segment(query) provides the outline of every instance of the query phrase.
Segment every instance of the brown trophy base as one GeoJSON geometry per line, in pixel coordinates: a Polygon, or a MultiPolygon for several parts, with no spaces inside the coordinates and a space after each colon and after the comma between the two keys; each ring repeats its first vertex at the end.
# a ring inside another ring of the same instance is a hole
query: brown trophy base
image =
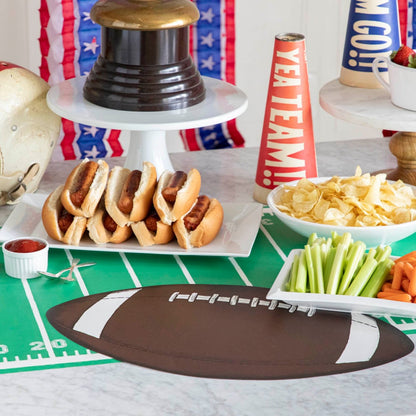
{"type": "Polygon", "coordinates": [[[395,181],[399,179],[408,184],[416,186],[416,132],[396,132],[391,138],[389,145],[391,153],[396,157],[398,166],[394,169],[385,170],[374,172],[374,174],[381,173],[387,173],[387,179],[395,181]]]}

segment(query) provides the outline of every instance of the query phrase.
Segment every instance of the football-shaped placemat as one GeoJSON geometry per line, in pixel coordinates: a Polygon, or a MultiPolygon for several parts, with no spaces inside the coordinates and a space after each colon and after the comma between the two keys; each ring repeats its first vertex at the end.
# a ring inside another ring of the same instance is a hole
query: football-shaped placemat
{"type": "Polygon", "coordinates": [[[241,379],[282,379],[308,377],[354,371],[380,365],[402,357],[411,352],[414,346],[411,340],[396,328],[378,319],[365,315],[312,310],[292,307],[282,302],[266,300],[267,289],[255,287],[220,285],[163,285],[111,292],[82,297],[53,307],[46,314],[51,324],[65,336],[81,345],[119,360],[151,368],[174,373],[203,377],[241,379]]]}

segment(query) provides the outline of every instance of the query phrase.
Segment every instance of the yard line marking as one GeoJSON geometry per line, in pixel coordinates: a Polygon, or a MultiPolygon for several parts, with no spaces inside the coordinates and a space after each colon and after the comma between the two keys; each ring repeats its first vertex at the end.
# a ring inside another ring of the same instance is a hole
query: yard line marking
{"type": "Polygon", "coordinates": [[[55,354],[45,327],[41,317],[28,282],[27,279],[22,279],[22,282],[25,293],[31,307],[33,315],[40,331],[43,342],[48,353],[50,357],[54,358],[55,354]]]}
{"type": "Polygon", "coordinates": [[[247,286],[253,286],[252,284],[247,277],[244,272],[241,268],[237,262],[235,258],[231,257],[228,258],[236,270],[240,277],[246,285],[247,286]]]}
{"type": "Polygon", "coordinates": [[[260,224],[260,228],[263,233],[269,241],[274,248],[278,253],[283,260],[284,261],[288,260],[287,259],[287,257],[284,253],[276,243],[269,233],[262,224],[261,226],[260,224]]]}
{"type": "Polygon", "coordinates": [[[9,361],[3,357],[3,363],[0,363],[0,371],[4,370],[15,369],[20,369],[38,367],[42,370],[42,366],[61,365],[77,363],[91,362],[91,361],[99,363],[101,361],[107,362],[108,361],[114,361],[114,359],[108,356],[99,353],[95,354],[88,354],[90,355],[69,356],[71,355],[63,356],[58,356],[46,358],[33,358],[30,360],[21,360],[17,357],[17,361],[9,361]]]}
{"type": "MultiPolygon", "coordinates": [[[[78,283],[82,293],[84,296],[88,296],[89,294],[88,289],[87,289],[84,281],[83,280],[79,271],[79,269],[75,268],[74,270],[74,274],[78,283]]],[[[69,250],[65,248],[65,252],[71,264],[73,257],[69,250]]]]}
{"type": "Polygon", "coordinates": [[[177,263],[181,269],[185,277],[188,281],[189,284],[195,284],[195,282],[184,264],[178,255],[173,255],[177,263]]]}
{"type": "Polygon", "coordinates": [[[127,258],[124,252],[119,252],[119,253],[128,272],[136,288],[137,287],[142,287],[142,285],[140,281],[127,258]]]}

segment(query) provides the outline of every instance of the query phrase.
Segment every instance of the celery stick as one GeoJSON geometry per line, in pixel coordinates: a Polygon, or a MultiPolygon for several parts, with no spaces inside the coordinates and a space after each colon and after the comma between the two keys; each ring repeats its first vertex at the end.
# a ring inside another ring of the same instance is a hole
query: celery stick
{"type": "Polygon", "coordinates": [[[349,245],[349,242],[350,244],[352,238],[351,233],[347,232],[346,232],[341,235],[341,240],[340,242],[345,244],[348,245],[349,245]]]}
{"type": "Polygon", "coordinates": [[[307,270],[305,258],[305,251],[303,250],[300,255],[299,260],[297,274],[295,287],[295,291],[297,292],[306,293],[307,274],[307,270]]]}
{"type": "Polygon", "coordinates": [[[290,273],[289,280],[289,285],[288,290],[291,292],[295,291],[296,279],[298,270],[299,262],[299,255],[297,254],[295,254],[293,262],[290,273]]]}
{"type": "Polygon", "coordinates": [[[332,246],[332,244],[333,242],[331,237],[327,238],[329,239],[326,239],[325,246],[326,244],[328,251],[332,246]]]}
{"type": "Polygon", "coordinates": [[[387,258],[378,263],[378,264],[370,279],[361,293],[360,296],[375,297],[380,290],[389,275],[390,270],[394,263],[393,259],[387,258]]]}
{"type": "Polygon", "coordinates": [[[353,275],[353,280],[363,265],[367,257],[367,253],[364,253],[364,254],[361,258],[353,275]]]}
{"type": "Polygon", "coordinates": [[[390,257],[392,250],[391,246],[387,246],[383,247],[379,246],[376,250],[376,254],[375,257],[376,259],[379,263],[390,257]]]}
{"type": "Polygon", "coordinates": [[[382,252],[384,249],[384,247],[380,245],[379,244],[376,248],[376,252],[375,256],[377,260],[378,256],[380,256],[382,252]]]}
{"type": "Polygon", "coordinates": [[[335,247],[330,247],[327,256],[324,271],[324,286],[326,290],[328,282],[328,281],[334,258],[335,257],[336,249],[335,247]]]}
{"type": "Polygon", "coordinates": [[[325,238],[321,237],[318,237],[313,243],[311,246],[311,247],[315,245],[321,246],[324,242],[325,244],[325,238]]]}
{"type": "Polygon", "coordinates": [[[352,243],[351,248],[349,251],[346,266],[341,281],[341,283],[338,290],[338,294],[344,294],[351,282],[359,264],[365,252],[366,247],[364,243],[360,241],[355,241],[357,242],[352,243]]]}
{"type": "Polygon", "coordinates": [[[365,260],[366,262],[368,258],[370,258],[375,259],[376,250],[374,248],[370,248],[367,253],[366,256],[365,260]]]}
{"type": "Polygon", "coordinates": [[[350,262],[351,258],[355,253],[354,252],[354,247],[356,247],[356,243],[359,243],[364,245],[364,252],[366,248],[366,247],[364,243],[359,241],[355,242],[351,238],[346,257],[346,264],[348,264],[350,262]]]}
{"type": "Polygon", "coordinates": [[[352,237],[350,233],[348,232],[347,232],[343,234],[340,239],[339,244],[343,244],[347,247],[347,251],[349,249],[352,242],[352,237]]]}
{"type": "Polygon", "coordinates": [[[374,249],[374,255],[369,255],[368,253],[366,260],[349,287],[344,294],[351,296],[359,296],[361,292],[367,283],[370,279],[372,274],[377,266],[377,261],[374,257],[375,251],[374,249]]]}
{"type": "Polygon", "coordinates": [[[341,237],[337,232],[333,231],[331,231],[331,236],[333,245],[335,248],[338,244],[341,237]]]}
{"type": "Polygon", "coordinates": [[[315,245],[311,247],[311,253],[313,266],[314,270],[314,275],[316,287],[315,286],[316,293],[317,293],[325,294],[324,287],[323,272],[322,265],[321,250],[321,246],[315,245]]]}
{"type": "Polygon", "coordinates": [[[310,292],[313,293],[317,293],[317,286],[316,281],[313,264],[311,251],[311,247],[309,245],[305,245],[304,247],[305,255],[305,259],[307,268],[309,284],[310,286],[310,292]]]}
{"type": "Polygon", "coordinates": [[[336,250],[333,262],[329,276],[326,291],[327,294],[336,294],[337,292],[341,276],[343,272],[344,262],[347,250],[347,246],[344,244],[339,244],[336,248],[336,250]]]}
{"type": "Polygon", "coordinates": [[[311,234],[310,235],[308,239],[307,244],[308,245],[310,245],[310,247],[313,243],[318,237],[317,238],[317,233],[313,233],[311,234]]]}
{"type": "Polygon", "coordinates": [[[328,254],[329,249],[326,243],[322,243],[320,246],[321,256],[322,270],[326,269],[325,268],[326,261],[328,254]]]}

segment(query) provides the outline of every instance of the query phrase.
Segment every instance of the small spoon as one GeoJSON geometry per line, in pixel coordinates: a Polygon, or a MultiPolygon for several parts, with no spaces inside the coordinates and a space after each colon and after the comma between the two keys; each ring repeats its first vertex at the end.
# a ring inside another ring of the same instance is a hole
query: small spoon
{"type": "Polygon", "coordinates": [[[75,268],[79,268],[84,267],[95,265],[96,263],[93,262],[78,264],[79,260],[80,259],[74,259],[71,266],[62,270],[57,273],[52,273],[45,271],[37,271],[37,273],[48,278],[53,279],[58,279],[60,278],[67,281],[69,276],[72,282],[74,279],[69,275],[72,275],[71,270],[73,271],[75,268]],[[66,271],[70,271],[70,272],[67,277],[61,277],[66,271]],[[76,264],[74,264],[74,260],[77,260],[76,264]]]}

